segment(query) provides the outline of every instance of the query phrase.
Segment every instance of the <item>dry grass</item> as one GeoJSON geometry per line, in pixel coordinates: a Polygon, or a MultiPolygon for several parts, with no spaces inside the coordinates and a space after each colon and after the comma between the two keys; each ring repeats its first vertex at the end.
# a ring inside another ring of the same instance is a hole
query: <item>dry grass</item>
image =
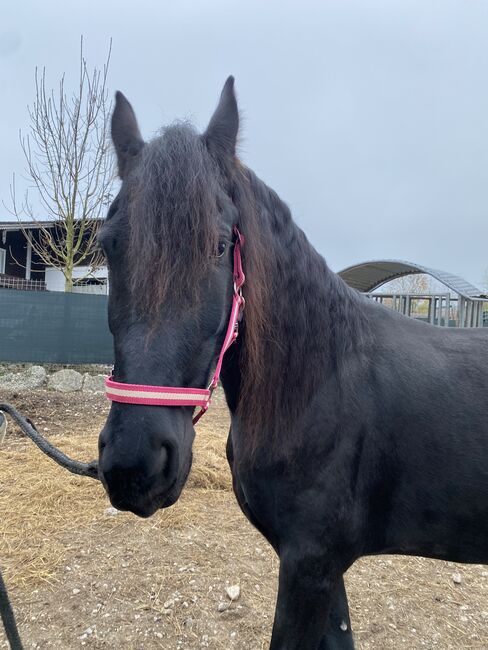
{"type": "MultiPolygon", "coordinates": [[[[6,579],[10,585],[34,585],[40,581],[51,582],[56,579],[56,570],[64,561],[64,546],[62,541],[66,533],[92,527],[109,531],[121,525],[126,519],[135,520],[130,513],[108,518],[105,512],[110,505],[100,482],[72,475],[51,461],[31,443],[18,435],[18,430],[10,431],[9,439],[0,449],[0,512],[2,516],[0,530],[1,563],[6,579]]],[[[231,491],[231,477],[223,451],[228,420],[222,402],[218,401],[215,408],[220,414],[218,430],[204,421],[200,424],[194,450],[195,462],[186,488],[231,491]]],[[[88,461],[97,457],[97,435],[103,420],[99,417],[84,426],[85,434],[74,433],[68,436],[54,436],[53,441],[59,449],[75,459],[88,461]]],[[[198,519],[200,509],[193,506],[191,500],[181,499],[175,506],[154,516],[150,523],[140,522],[141,526],[163,525],[174,528],[190,520],[198,519]]],[[[59,408],[59,395],[51,409],[59,408]]],[[[64,403],[69,404],[70,398],[64,395],[64,403]]]]}
{"type": "MultiPolygon", "coordinates": [[[[75,531],[81,534],[84,529],[92,527],[109,531],[118,527],[133,516],[123,514],[116,517],[108,517],[104,512],[110,505],[101,484],[89,479],[71,475],[48,459],[33,446],[17,442],[0,451],[0,473],[2,484],[0,495],[0,511],[2,515],[2,524],[0,528],[0,545],[2,549],[2,564],[6,579],[10,585],[23,586],[55,581],[57,569],[63,565],[66,545],[63,541],[67,533],[75,531]]],[[[95,457],[96,437],[77,436],[70,438],[56,438],[56,445],[71,457],[88,459],[95,457]]],[[[177,506],[164,512],[159,513],[155,519],[173,528],[193,517],[191,504],[182,500],[177,506]]],[[[197,474],[197,483],[209,486],[217,482],[214,476],[216,470],[202,471],[197,474]]]]}

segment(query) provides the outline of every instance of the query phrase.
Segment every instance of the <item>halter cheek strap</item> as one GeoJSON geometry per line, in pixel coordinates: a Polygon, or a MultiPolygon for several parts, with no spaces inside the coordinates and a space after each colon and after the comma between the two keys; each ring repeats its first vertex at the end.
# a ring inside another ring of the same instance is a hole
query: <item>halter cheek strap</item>
{"type": "Polygon", "coordinates": [[[213,377],[207,389],[144,385],[140,384],[130,384],[113,381],[112,375],[105,380],[107,398],[112,401],[124,403],[158,406],[200,406],[200,410],[193,418],[194,425],[209,408],[212,394],[218,383],[225,353],[238,337],[238,327],[245,301],[241,291],[245,281],[245,277],[242,266],[241,251],[244,240],[238,229],[234,227],[235,240],[234,245],[234,266],[233,273],[234,287],[232,305],[226,335],[218,359],[213,377]]]}

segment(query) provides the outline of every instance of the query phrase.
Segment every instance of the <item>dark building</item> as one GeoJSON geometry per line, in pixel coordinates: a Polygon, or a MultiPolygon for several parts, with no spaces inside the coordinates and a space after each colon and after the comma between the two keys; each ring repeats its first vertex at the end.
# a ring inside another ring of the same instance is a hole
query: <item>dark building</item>
{"type": "MultiPolygon", "coordinates": [[[[56,240],[56,232],[55,223],[51,221],[39,222],[22,222],[22,226],[17,222],[0,222],[0,288],[64,291],[64,277],[61,271],[53,267],[48,267],[37,254],[35,250],[30,244],[25,233],[29,233],[34,240],[38,240],[41,226],[49,230],[56,240]]],[[[107,293],[107,267],[102,267],[91,273],[87,265],[74,268],[74,277],[85,278],[77,284],[74,291],[89,293],[107,293]]]]}

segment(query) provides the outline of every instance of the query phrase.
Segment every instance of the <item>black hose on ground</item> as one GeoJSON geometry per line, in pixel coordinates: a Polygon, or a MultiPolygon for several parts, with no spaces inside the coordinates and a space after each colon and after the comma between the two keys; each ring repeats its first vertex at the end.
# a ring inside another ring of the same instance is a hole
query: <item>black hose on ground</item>
{"type": "Polygon", "coordinates": [[[14,614],[8,595],[7,589],[0,571],[0,613],[6,634],[11,650],[23,650],[23,647],[18,630],[14,614]]]}

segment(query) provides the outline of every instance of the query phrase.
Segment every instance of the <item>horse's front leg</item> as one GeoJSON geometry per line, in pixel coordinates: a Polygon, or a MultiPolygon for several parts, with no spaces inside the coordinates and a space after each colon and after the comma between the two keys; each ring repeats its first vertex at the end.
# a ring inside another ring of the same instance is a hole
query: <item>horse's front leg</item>
{"type": "Polygon", "coordinates": [[[319,648],[321,650],[354,650],[354,642],[351,625],[346,591],[343,577],[341,577],[334,594],[332,601],[325,635],[322,639],[319,648]]]}
{"type": "Polygon", "coordinates": [[[343,590],[342,573],[326,555],[307,552],[306,548],[288,549],[280,551],[280,563],[278,596],[270,650],[331,650],[353,648],[349,617],[346,622],[350,634],[340,631],[341,619],[338,632],[334,629],[339,612],[347,613],[347,599],[343,590]]]}

